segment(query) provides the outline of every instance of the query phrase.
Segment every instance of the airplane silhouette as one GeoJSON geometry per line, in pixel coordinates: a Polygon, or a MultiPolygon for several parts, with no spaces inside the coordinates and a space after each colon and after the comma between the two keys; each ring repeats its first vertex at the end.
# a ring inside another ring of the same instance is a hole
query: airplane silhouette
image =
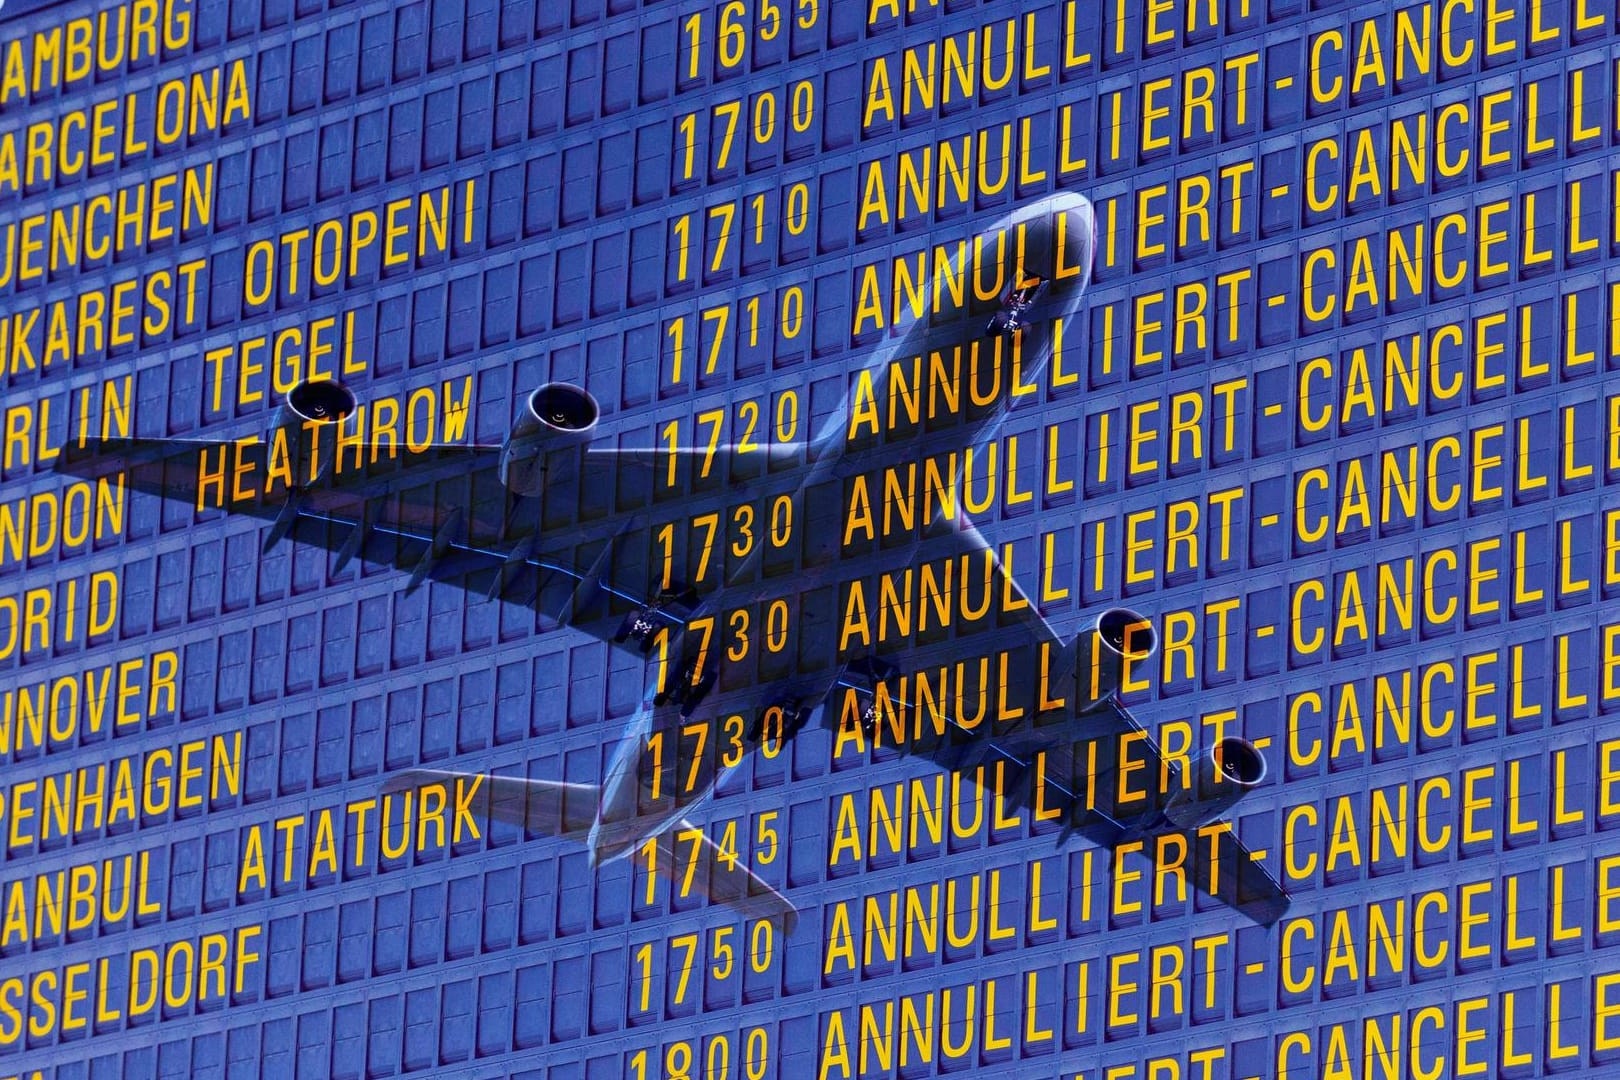
{"type": "MultiPolygon", "coordinates": [[[[408,591],[434,579],[510,602],[654,660],[653,684],[596,786],[484,774],[475,801],[490,818],[586,844],[593,865],[646,850],[658,875],[694,882],[710,900],[793,925],[794,905],[710,839],[676,844],[698,832],[685,816],[749,750],[790,740],[817,708],[842,745],[887,745],[932,759],[1048,819],[1108,847],[1138,840],[1159,866],[1269,927],[1287,910],[1288,897],[1220,817],[1265,778],[1265,758],[1243,738],[1223,737],[1198,758],[1168,759],[1118,702],[1118,685],[1158,647],[1149,620],[1120,607],[1103,612],[1069,642],[1060,641],[967,518],[961,494],[976,455],[981,467],[1012,399],[1036,383],[1089,281],[1096,227],[1088,200],[1062,193],[1018,209],[969,240],[936,249],[925,281],[896,284],[889,340],[854,377],[849,399],[809,442],[749,437],[697,445],[625,446],[598,434],[599,405],[584,388],[556,382],[534,389],[502,444],[404,447],[343,426],[356,409],[354,394],[334,380],[301,383],[288,394],[263,440],[98,439],[65,449],[56,467],[86,477],[122,471],[129,487],[270,520],[264,551],[290,536],[335,550],[334,577],[357,557],[409,571],[408,591]]],[[[472,774],[414,769],[388,781],[389,791],[472,782],[472,774]]]]}

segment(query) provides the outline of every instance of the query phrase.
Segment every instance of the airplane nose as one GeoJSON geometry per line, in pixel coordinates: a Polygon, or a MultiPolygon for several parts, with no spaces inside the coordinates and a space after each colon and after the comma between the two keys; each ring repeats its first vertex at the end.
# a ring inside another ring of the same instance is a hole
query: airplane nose
{"type": "Polygon", "coordinates": [[[1067,212],[1091,211],[1092,205],[1087,197],[1077,192],[1067,191],[1060,191],[1040,201],[1040,206],[1045,211],[1053,214],[1067,212]]]}
{"type": "Polygon", "coordinates": [[[1095,247],[1095,218],[1093,206],[1085,196],[1071,192],[1059,192],[1032,205],[1027,212],[1024,242],[1024,272],[1037,275],[1050,282],[1054,291],[1076,293],[1089,284],[1095,247]]]}

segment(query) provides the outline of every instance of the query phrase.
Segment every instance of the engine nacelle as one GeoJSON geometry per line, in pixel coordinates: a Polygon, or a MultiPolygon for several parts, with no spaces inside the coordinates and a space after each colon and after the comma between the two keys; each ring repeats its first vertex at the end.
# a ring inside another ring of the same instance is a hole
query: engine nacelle
{"type": "Polygon", "coordinates": [[[1107,699],[1118,689],[1125,675],[1127,664],[1140,664],[1153,656],[1158,648],[1157,634],[1148,618],[1127,608],[1110,608],[1101,613],[1091,631],[1080,635],[1075,675],[1079,708],[1083,711],[1107,699]]]}
{"type": "Polygon", "coordinates": [[[578,451],[590,442],[600,411],[595,398],[582,388],[570,384],[557,382],[543,385],[530,394],[523,410],[503,443],[499,464],[499,477],[510,492],[522,495],[539,495],[547,489],[548,473],[562,468],[568,476],[578,476],[578,451]]]}
{"type": "Polygon", "coordinates": [[[357,400],[352,391],[336,380],[301,381],[292,388],[273,416],[267,437],[272,463],[277,463],[278,454],[284,452],[294,486],[307,486],[327,472],[336,450],[336,426],[357,409],[357,400]],[[316,434],[312,428],[332,426],[333,431],[316,434]]]}
{"type": "Polygon", "coordinates": [[[1246,794],[1262,782],[1267,772],[1265,758],[1252,743],[1237,737],[1228,737],[1221,740],[1193,764],[1193,776],[1184,779],[1183,787],[1171,795],[1164,808],[1165,817],[1179,828],[1193,828],[1221,818],[1246,794]]]}

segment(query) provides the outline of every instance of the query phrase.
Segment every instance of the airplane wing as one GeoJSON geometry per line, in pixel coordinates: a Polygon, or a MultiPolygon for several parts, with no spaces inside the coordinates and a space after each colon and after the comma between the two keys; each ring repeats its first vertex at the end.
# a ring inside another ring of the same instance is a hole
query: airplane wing
{"type": "Polygon", "coordinates": [[[125,486],[191,507],[193,513],[228,512],[272,522],[264,542],[266,552],[285,537],[335,552],[331,574],[340,574],[355,557],[410,573],[408,592],[431,580],[532,606],[543,616],[629,648],[641,647],[618,633],[630,612],[647,612],[656,624],[680,629],[697,597],[661,597],[646,534],[655,506],[672,501],[670,491],[743,486],[803,460],[803,446],[624,449],[592,446],[578,455],[579,470],[564,484],[535,496],[513,496],[499,478],[500,446],[439,444],[416,449],[383,443],[343,447],[345,467],[308,477],[272,458],[270,447],[259,441],[111,438],[67,446],[56,461],[57,471],[90,479],[123,473],[125,486]]]}
{"type": "MultiPolygon", "coordinates": [[[[1229,824],[1184,828],[1185,814],[1168,814],[1172,798],[1192,784],[1120,703],[1113,691],[1088,701],[1090,650],[1097,647],[1098,634],[1089,628],[1065,644],[995,558],[991,589],[1014,599],[1013,608],[976,639],[963,636],[909,657],[891,656],[916,666],[927,665],[931,653],[955,661],[965,651],[1014,655],[1014,672],[1030,673],[1043,648],[1051,671],[1066,663],[1070,672],[1059,688],[1069,693],[1066,709],[1037,714],[1030,686],[1032,674],[1016,688],[992,687],[991,694],[1006,694],[1025,707],[1022,720],[998,726],[987,724],[964,730],[945,709],[945,737],[920,740],[909,752],[925,754],[939,766],[990,786],[1012,802],[1031,800],[1038,776],[1044,807],[1061,809],[1065,823],[1060,843],[1074,830],[1103,845],[1113,846],[1134,838],[1179,834],[1186,844],[1185,873],[1195,887],[1268,927],[1288,909],[1288,897],[1257,856],[1243,845],[1229,824]]],[[[986,559],[987,544],[971,524],[959,519],[930,537],[931,550],[986,559]]],[[[952,693],[976,698],[977,687],[959,681],[952,693]]],[[[898,709],[917,723],[914,702],[898,702],[898,709]]],[[[824,722],[837,726],[842,720],[838,709],[827,709],[824,722]]],[[[874,719],[874,730],[883,731],[883,721],[874,719]]]]}
{"type": "Polygon", "coordinates": [[[1167,852],[1178,861],[1180,871],[1193,886],[1268,928],[1280,919],[1289,907],[1289,897],[1264,866],[1264,855],[1250,850],[1241,842],[1230,822],[1216,821],[1200,826],[1179,825],[1164,812],[1169,797],[1182,790],[1183,772],[1176,762],[1164,760],[1158,747],[1115,697],[1111,697],[1067,731],[1048,729],[1043,740],[1001,740],[992,752],[1007,764],[1000,774],[987,770],[986,777],[1002,776],[1005,796],[1028,799],[1035,779],[1035,754],[1039,752],[1043,804],[1064,810],[1066,824],[1059,837],[1078,830],[1097,843],[1113,846],[1134,839],[1147,839],[1144,853],[1167,852]],[[1122,788],[1157,788],[1146,800],[1120,800],[1122,788]],[[1121,763],[1126,758],[1135,777],[1121,782],[1121,763]],[[1133,739],[1127,751],[1122,737],[1133,739]]]}

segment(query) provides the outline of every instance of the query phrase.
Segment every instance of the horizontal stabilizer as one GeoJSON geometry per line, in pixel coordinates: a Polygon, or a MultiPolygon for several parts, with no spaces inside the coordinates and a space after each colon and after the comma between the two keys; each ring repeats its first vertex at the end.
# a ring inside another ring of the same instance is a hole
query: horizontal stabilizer
{"type": "Polygon", "coordinates": [[[459,783],[463,792],[471,785],[478,785],[470,806],[473,813],[486,820],[509,823],[537,833],[563,838],[584,840],[595,818],[600,789],[594,785],[437,770],[411,770],[389,780],[384,789],[385,793],[442,786],[453,799],[459,783]]]}
{"type": "MultiPolygon", "coordinates": [[[[510,823],[532,832],[587,843],[600,800],[601,789],[594,785],[438,770],[410,770],[390,779],[382,789],[387,793],[444,787],[448,802],[474,788],[469,809],[482,820],[510,823]]],[[[683,889],[693,889],[710,902],[727,905],[750,919],[781,919],[784,934],[791,933],[797,922],[797,911],[789,901],[767,883],[753,874],[735,854],[724,851],[701,830],[683,819],[659,834],[655,872],[683,889]]]]}

